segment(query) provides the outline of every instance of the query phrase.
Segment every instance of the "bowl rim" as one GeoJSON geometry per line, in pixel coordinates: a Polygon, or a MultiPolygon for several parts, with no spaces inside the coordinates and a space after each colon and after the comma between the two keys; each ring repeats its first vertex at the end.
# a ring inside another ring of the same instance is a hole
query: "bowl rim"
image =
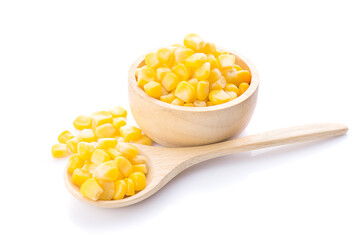
{"type": "MultiPolygon", "coordinates": [[[[161,101],[146,94],[144,90],[139,87],[135,75],[135,71],[138,66],[144,61],[146,53],[139,57],[130,67],[128,73],[128,89],[133,89],[139,96],[148,101],[161,107],[179,111],[190,112],[204,112],[221,110],[229,108],[239,104],[245,101],[249,98],[255,93],[258,88],[259,84],[259,76],[258,72],[256,68],[250,60],[241,54],[231,50],[221,48],[219,49],[224,50],[237,57],[247,65],[251,73],[252,78],[249,87],[245,93],[238,97],[228,102],[212,106],[200,107],[189,107],[174,105],[161,101]]],[[[153,50],[148,52],[153,52],[157,50],[153,50]]],[[[133,93],[129,92],[129,96],[133,93]]]]}

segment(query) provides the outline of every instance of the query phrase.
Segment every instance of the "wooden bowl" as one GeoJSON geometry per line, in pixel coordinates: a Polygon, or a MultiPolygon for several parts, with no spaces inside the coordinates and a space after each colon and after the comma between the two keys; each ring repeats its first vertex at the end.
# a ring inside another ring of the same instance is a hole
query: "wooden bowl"
{"type": "Polygon", "coordinates": [[[129,70],[128,83],[129,100],[132,114],[136,122],[145,134],[158,143],[168,147],[195,146],[213,143],[225,140],[244,130],[250,121],[256,105],[259,82],[258,72],[252,63],[244,57],[232,51],[227,51],[236,56],[236,63],[244,69],[250,71],[252,75],[251,83],[247,91],[237,98],[226,103],[207,107],[186,107],[169,104],[148,96],[137,84],[135,73],[136,68],[145,65],[144,59],[144,55],[137,59],[131,66],[129,70]]]}

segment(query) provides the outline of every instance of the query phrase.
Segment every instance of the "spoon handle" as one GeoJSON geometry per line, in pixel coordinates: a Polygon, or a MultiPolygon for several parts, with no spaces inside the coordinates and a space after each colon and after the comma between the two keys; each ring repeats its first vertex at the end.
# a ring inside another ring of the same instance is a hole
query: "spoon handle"
{"type": "Polygon", "coordinates": [[[223,142],[202,146],[192,148],[192,152],[194,155],[193,161],[197,162],[201,162],[205,160],[214,158],[234,153],[259,149],[289,144],[316,140],[333,137],[345,134],[348,129],[345,125],[333,123],[320,123],[316,124],[310,124],[274,130],[263,133],[248,136],[223,142]]]}

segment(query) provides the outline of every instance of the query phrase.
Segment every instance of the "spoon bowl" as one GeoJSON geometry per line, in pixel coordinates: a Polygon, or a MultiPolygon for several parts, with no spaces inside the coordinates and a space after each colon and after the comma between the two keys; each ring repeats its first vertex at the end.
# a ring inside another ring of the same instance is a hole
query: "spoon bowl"
{"type": "Polygon", "coordinates": [[[345,134],[348,130],[345,125],[332,123],[324,123],[320,124],[311,124],[275,130],[263,133],[223,142],[202,146],[178,148],[168,148],[149,146],[134,144],[139,149],[139,153],[148,157],[148,165],[149,171],[147,175],[147,185],[143,190],[130,197],[119,200],[113,200],[105,201],[103,200],[93,201],[81,195],[78,187],[72,183],[71,176],[68,172],[66,166],[64,175],[65,179],[65,184],[70,193],[78,199],[89,204],[100,207],[111,208],[123,207],[137,203],[149,197],[155,193],[178,174],[189,167],[206,160],[234,153],[259,149],[294,143],[309,141],[332,137],[345,134]]]}

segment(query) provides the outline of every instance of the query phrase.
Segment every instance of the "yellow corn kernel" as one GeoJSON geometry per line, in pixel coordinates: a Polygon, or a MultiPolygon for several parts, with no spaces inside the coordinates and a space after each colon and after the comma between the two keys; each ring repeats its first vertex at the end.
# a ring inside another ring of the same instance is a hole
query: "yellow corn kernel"
{"type": "Polygon", "coordinates": [[[162,96],[168,95],[170,93],[163,87],[160,89],[162,90],[161,95],[162,96]]]}
{"type": "Polygon", "coordinates": [[[196,97],[196,93],[195,89],[189,82],[185,81],[181,81],[177,86],[175,92],[175,96],[185,102],[192,102],[194,101],[196,97]]]}
{"type": "Polygon", "coordinates": [[[162,85],[167,91],[171,91],[176,88],[176,87],[179,82],[179,80],[176,74],[174,73],[167,73],[164,77],[162,81],[162,85]]]}
{"type": "Polygon", "coordinates": [[[225,91],[230,97],[230,101],[238,97],[238,96],[235,92],[231,91],[225,91]]]}
{"type": "Polygon", "coordinates": [[[134,145],[127,143],[118,143],[118,145],[116,147],[119,152],[123,154],[126,158],[131,159],[135,158],[137,155],[139,151],[134,145]]]}
{"type": "Polygon", "coordinates": [[[212,70],[211,69],[210,75],[208,81],[209,79],[210,83],[214,83],[215,82],[221,78],[222,78],[222,75],[220,70],[216,68],[212,70]]]}
{"type": "Polygon", "coordinates": [[[194,107],[193,103],[186,103],[182,106],[187,107],[194,107]]]}
{"type": "Polygon", "coordinates": [[[206,102],[205,101],[195,100],[193,104],[194,104],[194,107],[206,107],[206,102]]]}
{"type": "Polygon", "coordinates": [[[225,78],[227,82],[236,84],[237,85],[238,85],[237,80],[237,70],[236,72],[235,68],[228,68],[223,70],[223,75],[225,78]]]}
{"type": "Polygon", "coordinates": [[[79,116],[74,120],[73,124],[76,129],[81,130],[89,128],[91,128],[92,122],[92,120],[90,116],[85,115],[81,115],[79,116]]]}
{"type": "Polygon", "coordinates": [[[80,187],[85,181],[91,178],[91,176],[89,172],[83,169],[78,168],[74,170],[72,174],[72,182],[76,185],[80,187]]]}
{"type": "Polygon", "coordinates": [[[236,93],[237,94],[239,93],[239,89],[238,88],[235,84],[231,83],[227,83],[224,89],[226,91],[231,91],[236,93]]]}
{"type": "Polygon", "coordinates": [[[193,89],[197,89],[198,83],[199,82],[198,79],[194,78],[191,79],[187,81],[195,88],[193,89]]]}
{"type": "Polygon", "coordinates": [[[138,155],[134,158],[129,159],[129,161],[132,162],[130,163],[134,165],[145,164],[147,163],[147,159],[146,157],[141,155],[138,155]]]}
{"type": "Polygon", "coordinates": [[[228,54],[228,52],[224,50],[219,49],[217,48],[215,53],[214,54],[215,57],[219,57],[219,56],[224,54],[228,54]]]}
{"type": "Polygon", "coordinates": [[[118,156],[120,157],[116,157],[114,161],[116,164],[118,171],[121,172],[124,177],[128,177],[133,171],[133,167],[129,160],[126,158],[122,156],[118,156]]]}
{"type": "Polygon", "coordinates": [[[195,51],[196,51],[200,50],[203,46],[205,42],[204,41],[200,36],[194,33],[189,33],[191,34],[187,34],[184,39],[184,45],[189,48],[190,48],[195,51]]]}
{"type": "Polygon", "coordinates": [[[75,138],[69,139],[66,143],[66,144],[70,150],[71,152],[76,153],[77,153],[77,146],[80,141],[81,140],[77,137],[73,137],[75,138]]]}
{"type": "Polygon", "coordinates": [[[235,61],[235,57],[234,55],[226,54],[220,54],[222,55],[218,55],[220,56],[218,57],[221,68],[230,68],[234,67],[235,61]]]}
{"type": "Polygon", "coordinates": [[[205,42],[203,46],[199,51],[200,52],[202,52],[206,54],[215,54],[216,52],[216,47],[214,43],[206,42],[205,42]]]}
{"type": "Polygon", "coordinates": [[[108,148],[106,151],[110,158],[110,159],[114,159],[119,156],[121,156],[121,153],[117,150],[114,148],[108,148]]]}
{"type": "Polygon", "coordinates": [[[86,160],[90,160],[92,155],[95,150],[94,146],[89,143],[84,142],[80,142],[78,145],[78,154],[80,158],[86,160]]]}
{"type": "Polygon", "coordinates": [[[208,106],[214,106],[214,105],[211,101],[207,101],[206,104],[208,106]]]}
{"type": "Polygon", "coordinates": [[[98,139],[103,138],[109,138],[113,137],[115,133],[115,129],[113,125],[109,123],[107,123],[102,125],[101,125],[96,128],[95,130],[95,134],[98,139]]]}
{"type": "Polygon", "coordinates": [[[115,181],[118,177],[119,171],[117,167],[117,164],[114,159],[110,161],[104,162],[98,165],[95,169],[94,174],[93,176],[97,179],[107,181],[115,181]]]}
{"type": "Polygon", "coordinates": [[[110,156],[104,151],[100,149],[96,149],[93,153],[91,158],[91,162],[93,162],[97,164],[102,164],[100,163],[106,162],[110,160],[110,156]]]}
{"type": "Polygon", "coordinates": [[[157,82],[153,81],[151,81],[144,85],[144,91],[150,96],[155,98],[159,98],[160,97],[162,93],[162,89],[161,85],[157,82]]]}
{"type": "Polygon", "coordinates": [[[55,158],[59,158],[67,156],[69,153],[67,145],[62,143],[57,143],[59,144],[54,144],[52,147],[52,156],[55,158]]]}
{"type": "Polygon", "coordinates": [[[123,117],[116,117],[118,118],[113,118],[113,122],[112,124],[116,131],[120,131],[119,130],[121,127],[126,125],[126,119],[123,117]]]}
{"type": "Polygon", "coordinates": [[[100,165],[95,163],[91,163],[88,165],[88,169],[89,173],[93,175],[95,173],[95,169],[100,165]]]}
{"type": "Polygon", "coordinates": [[[174,105],[183,106],[184,105],[184,101],[178,98],[176,98],[170,103],[174,105]]]}
{"type": "Polygon", "coordinates": [[[168,62],[169,61],[172,54],[172,50],[169,48],[163,48],[159,49],[156,53],[156,56],[159,61],[159,62],[164,64],[168,62]]]}
{"type": "Polygon", "coordinates": [[[179,48],[175,50],[174,54],[175,58],[175,62],[180,63],[185,63],[186,59],[195,53],[194,52],[192,49],[188,48],[179,48]]]}
{"type": "Polygon", "coordinates": [[[152,145],[152,141],[148,136],[144,135],[141,136],[141,137],[136,140],[132,141],[132,143],[146,145],[150,145],[148,146],[152,145]]]}
{"type": "Polygon", "coordinates": [[[139,68],[135,69],[135,76],[137,80],[138,78],[139,68]]]}
{"type": "Polygon", "coordinates": [[[163,79],[166,74],[167,73],[171,73],[171,70],[169,68],[163,67],[161,67],[157,69],[156,72],[156,81],[158,82],[162,82],[163,79]]]}
{"type": "Polygon", "coordinates": [[[85,129],[80,132],[78,138],[79,136],[80,141],[89,142],[91,142],[96,141],[96,137],[94,131],[91,129],[85,129]]]}
{"type": "Polygon", "coordinates": [[[239,65],[235,64],[234,67],[236,71],[240,71],[243,70],[239,65]]]}
{"type": "Polygon", "coordinates": [[[240,85],[240,83],[245,83],[250,84],[251,80],[251,75],[249,71],[245,70],[242,70],[237,72],[237,81],[240,85]]]}
{"type": "Polygon", "coordinates": [[[172,54],[169,59],[167,63],[166,62],[165,67],[169,68],[170,70],[175,64],[175,56],[172,54]]]}
{"type": "Polygon", "coordinates": [[[100,139],[99,139],[97,147],[99,149],[103,149],[114,148],[117,144],[118,142],[116,138],[102,138],[100,139]]]}
{"type": "Polygon", "coordinates": [[[137,82],[138,80],[138,85],[142,88],[147,83],[155,80],[155,72],[153,68],[148,66],[144,66],[140,68],[138,72],[138,77],[137,82]]]}
{"type": "Polygon", "coordinates": [[[127,190],[125,194],[127,196],[133,196],[135,193],[135,188],[134,184],[132,180],[128,178],[125,178],[124,180],[127,186],[127,190]]]}
{"type": "Polygon", "coordinates": [[[136,164],[138,165],[133,165],[133,171],[136,172],[141,172],[145,174],[146,174],[148,173],[148,169],[146,164],[136,164]]]}
{"type": "Polygon", "coordinates": [[[125,142],[123,138],[119,136],[114,137],[116,138],[117,142],[125,142]]]}
{"type": "Polygon", "coordinates": [[[224,88],[225,88],[226,84],[226,81],[224,77],[221,77],[220,79],[212,83],[211,88],[213,90],[220,90],[224,88]]]}
{"type": "Polygon", "coordinates": [[[82,168],[84,166],[85,162],[85,160],[81,158],[80,158],[78,154],[75,154],[71,156],[68,160],[68,171],[71,175],[73,173],[75,169],[80,168],[82,168]]]}
{"type": "Polygon", "coordinates": [[[188,80],[189,74],[189,72],[185,65],[182,63],[180,63],[178,64],[172,68],[172,72],[176,74],[180,82],[181,81],[188,80]]]}
{"type": "Polygon", "coordinates": [[[249,87],[249,84],[245,83],[241,83],[239,86],[239,95],[243,94],[249,87]]]}
{"type": "Polygon", "coordinates": [[[201,80],[205,80],[209,78],[210,74],[210,66],[211,66],[209,62],[205,62],[204,64],[195,70],[195,76],[197,79],[201,81],[201,80]]]}
{"type": "Polygon", "coordinates": [[[143,190],[146,186],[146,178],[144,173],[142,172],[134,172],[129,176],[129,180],[130,178],[134,184],[135,191],[139,191],[143,190]]]}
{"type": "Polygon", "coordinates": [[[185,62],[186,66],[190,68],[194,67],[195,68],[202,66],[207,60],[207,58],[206,54],[202,53],[194,53],[194,54],[187,58],[185,62]]]}
{"type": "MultiPolygon", "coordinates": [[[[153,53],[149,53],[145,55],[145,61],[146,65],[150,67],[155,68],[158,66],[159,66],[160,62],[156,55],[156,53],[152,52],[153,53]]],[[[140,75],[140,72],[139,73],[140,75]]]]}
{"type": "Polygon", "coordinates": [[[165,95],[160,97],[160,100],[167,103],[170,103],[176,98],[174,94],[173,93],[169,93],[171,94],[165,95]]]}
{"type": "Polygon", "coordinates": [[[110,112],[106,111],[99,111],[92,114],[92,127],[95,128],[101,125],[108,123],[112,123],[112,116],[110,112]]]}
{"type": "Polygon", "coordinates": [[[207,62],[209,62],[211,66],[212,69],[217,68],[219,68],[220,67],[218,61],[215,57],[215,56],[211,54],[207,54],[207,62]]]}
{"type": "Polygon", "coordinates": [[[170,46],[176,49],[180,48],[184,48],[185,47],[181,44],[179,44],[177,43],[170,46]]]}
{"type": "Polygon", "coordinates": [[[115,107],[109,110],[109,111],[113,118],[116,118],[121,117],[126,118],[127,114],[127,111],[123,108],[119,106],[115,107]]]}
{"type": "Polygon", "coordinates": [[[73,138],[74,138],[73,134],[70,133],[70,132],[66,130],[67,131],[62,132],[58,137],[58,141],[61,143],[67,144],[66,143],[67,141],[73,138]]]}
{"type": "Polygon", "coordinates": [[[230,96],[223,90],[212,90],[209,94],[209,98],[212,103],[216,105],[217,104],[219,104],[227,102],[230,100],[230,96]]]}
{"type": "Polygon", "coordinates": [[[83,183],[80,188],[80,191],[82,195],[94,201],[98,200],[103,192],[103,190],[96,179],[94,178],[90,178],[83,183]]]}
{"type": "Polygon", "coordinates": [[[123,140],[126,142],[128,142],[136,140],[142,136],[142,133],[140,129],[136,127],[127,125],[120,128],[120,136],[125,139],[123,140]]]}
{"type": "Polygon", "coordinates": [[[103,193],[100,195],[99,200],[112,200],[114,196],[115,190],[115,183],[111,181],[98,180],[99,184],[102,188],[103,189],[103,193]]]}
{"type": "Polygon", "coordinates": [[[119,180],[114,183],[115,187],[115,191],[113,199],[116,200],[118,200],[123,199],[127,190],[127,186],[124,180],[119,180]]]}
{"type": "Polygon", "coordinates": [[[199,83],[198,83],[196,91],[197,91],[197,99],[201,101],[203,101],[207,99],[208,98],[209,90],[209,82],[207,81],[199,81],[199,83]]]}

